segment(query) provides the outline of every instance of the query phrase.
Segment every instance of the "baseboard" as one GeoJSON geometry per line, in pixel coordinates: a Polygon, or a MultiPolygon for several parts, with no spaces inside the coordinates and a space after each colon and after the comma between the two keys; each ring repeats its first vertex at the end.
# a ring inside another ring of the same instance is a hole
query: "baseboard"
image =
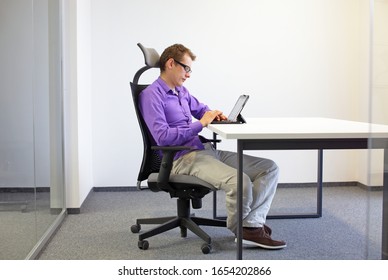
{"type": "MultiPolygon", "coordinates": [[[[359,187],[366,190],[371,191],[379,191],[383,190],[383,186],[368,186],[357,181],[346,181],[344,182],[323,182],[323,186],[324,188],[331,187],[359,187]]],[[[278,184],[278,188],[308,188],[315,187],[317,186],[317,182],[313,182],[309,183],[280,183],[278,184]]]]}
{"type": "MultiPolygon", "coordinates": [[[[317,186],[317,182],[308,182],[306,183],[280,183],[278,184],[278,188],[300,188],[311,187],[315,187],[317,186]]],[[[345,182],[323,182],[323,187],[343,187],[347,186],[351,187],[358,186],[359,182],[355,181],[347,181],[345,182]]]]}
{"type": "Polygon", "coordinates": [[[72,214],[80,214],[81,212],[81,207],[79,208],[67,208],[67,214],[71,215],[72,214]]]}
{"type": "Polygon", "coordinates": [[[136,191],[139,189],[135,186],[119,186],[121,187],[116,186],[113,186],[109,187],[94,187],[93,190],[95,192],[123,192],[132,191],[136,191]]]}
{"type": "Polygon", "coordinates": [[[67,208],[67,214],[71,215],[74,214],[81,214],[82,210],[82,206],[92,192],[121,192],[136,191],[138,190],[136,186],[112,186],[108,187],[93,187],[85,199],[80,208],[67,208]]]}
{"type": "Polygon", "coordinates": [[[363,189],[370,191],[381,191],[383,190],[383,186],[368,186],[359,182],[357,182],[357,186],[363,189]]]}
{"type": "Polygon", "coordinates": [[[89,198],[90,194],[94,191],[94,188],[91,188],[91,189],[84,200],[79,208],[67,208],[66,211],[67,209],[67,214],[71,214],[69,215],[76,214],[80,214],[82,212],[82,208],[85,202],[89,198]]]}
{"type": "Polygon", "coordinates": [[[46,192],[50,192],[50,187],[0,187],[0,193],[34,193],[36,192],[41,193],[46,192]]]}
{"type": "MultiPolygon", "coordinates": [[[[367,186],[359,182],[355,181],[348,181],[346,182],[324,182],[323,185],[324,188],[329,187],[352,187],[356,186],[366,190],[373,191],[378,191],[384,188],[381,186],[367,186]]],[[[85,201],[87,200],[91,192],[125,192],[138,191],[138,188],[135,186],[111,186],[107,187],[93,187],[86,198],[85,201]]],[[[317,187],[317,182],[312,182],[310,183],[279,183],[277,188],[306,188],[317,187]]],[[[67,214],[80,214],[82,211],[82,204],[80,208],[67,208],[67,214]]],[[[147,190],[147,188],[142,188],[142,190],[147,190]]]]}

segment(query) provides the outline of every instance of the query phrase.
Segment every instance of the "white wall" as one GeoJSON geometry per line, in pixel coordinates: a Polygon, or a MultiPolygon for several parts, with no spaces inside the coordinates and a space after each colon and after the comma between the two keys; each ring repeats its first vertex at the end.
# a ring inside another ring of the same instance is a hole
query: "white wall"
{"type": "Polygon", "coordinates": [[[64,83],[63,87],[64,95],[64,118],[65,136],[66,204],[67,208],[79,208],[93,187],[92,155],[91,108],[91,57],[90,53],[91,47],[91,15],[90,0],[69,0],[63,2],[64,26],[63,38],[64,60],[64,83]]]}
{"type": "MultiPolygon", "coordinates": [[[[203,0],[194,1],[182,0],[153,1],[149,0],[93,0],[91,4],[92,12],[92,86],[93,160],[94,186],[135,186],[142,153],[141,135],[137,126],[128,84],[137,70],[144,65],[142,55],[136,44],[140,42],[161,52],[166,47],[177,42],[187,45],[197,56],[191,79],[185,85],[201,100],[211,106],[228,112],[239,94],[247,93],[252,96],[243,113],[247,116],[258,117],[304,117],[315,116],[367,121],[367,105],[364,101],[368,89],[363,86],[369,82],[361,70],[368,67],[368,58],[363,59],[368,49],[364,42],[368,42],[367,28],[363,28],[368,14],[368,0],[280,0],[276,1],[254,0],[245,1],[203,0]]],[[[279,151],[260,153],[277,161],[281,169],[280,182],[308,182],[316,180],[316,151],[279,151]]],[[[360,179],[360,175],[366,171],[359,168],[357,151],[327,151],[325,155],[325,181],[351,181],[360,179]]],[[[152,82],[159,73],[155,71],[146,76],[145,82],[152,82]]],[[[234,149],[235,143],[224,141],[222,148],[234,149]]]]}

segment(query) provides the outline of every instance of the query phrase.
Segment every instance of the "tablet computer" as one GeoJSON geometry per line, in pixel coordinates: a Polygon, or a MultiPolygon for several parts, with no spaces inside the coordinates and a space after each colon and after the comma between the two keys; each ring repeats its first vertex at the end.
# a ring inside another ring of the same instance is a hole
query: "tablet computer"
{"type": "Polygon", "coordinates": [[[227,118],[227,120],[213,121],[212,124],[236,124],[245,123],[245,120],[242,118],[241,113],[243,109],[249,98],[249,95],[240,95],[230,113],[227,118]]]}

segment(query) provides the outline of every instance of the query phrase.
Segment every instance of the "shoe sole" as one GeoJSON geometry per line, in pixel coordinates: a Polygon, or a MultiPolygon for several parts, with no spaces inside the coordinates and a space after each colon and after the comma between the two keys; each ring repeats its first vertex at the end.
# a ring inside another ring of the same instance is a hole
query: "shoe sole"
{"type": "MultiPolygon", "coordinates": [[[[287,246],[286,244],[277,246],[272,246],[259,243],[248,240],[243,239],[242,241],[243,245],[247,245],[259,247],[266,249],[276,250],[279,249],[285,248],[287,246]]],[[[237,243],[237,238],[235,238],[235,242],[237,243]]]]}

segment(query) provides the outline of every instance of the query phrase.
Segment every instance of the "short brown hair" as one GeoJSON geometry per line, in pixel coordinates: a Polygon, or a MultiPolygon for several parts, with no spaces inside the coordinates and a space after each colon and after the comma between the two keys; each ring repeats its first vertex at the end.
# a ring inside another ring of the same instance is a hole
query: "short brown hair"
{"type": "Polygon", "coordinates": [[[192,53],[190,49],[186,48],[184,45],[180,44],[174,44],[164,50],[160,57],[159,64],[160,62],[160,70],[163,71],[165,70],[165,65],[167,61],[171,58],[175,59],[173,60],[181,61],[184,55],[188,54],[193,61],[196,59],[196,56],[192,53]]]}

